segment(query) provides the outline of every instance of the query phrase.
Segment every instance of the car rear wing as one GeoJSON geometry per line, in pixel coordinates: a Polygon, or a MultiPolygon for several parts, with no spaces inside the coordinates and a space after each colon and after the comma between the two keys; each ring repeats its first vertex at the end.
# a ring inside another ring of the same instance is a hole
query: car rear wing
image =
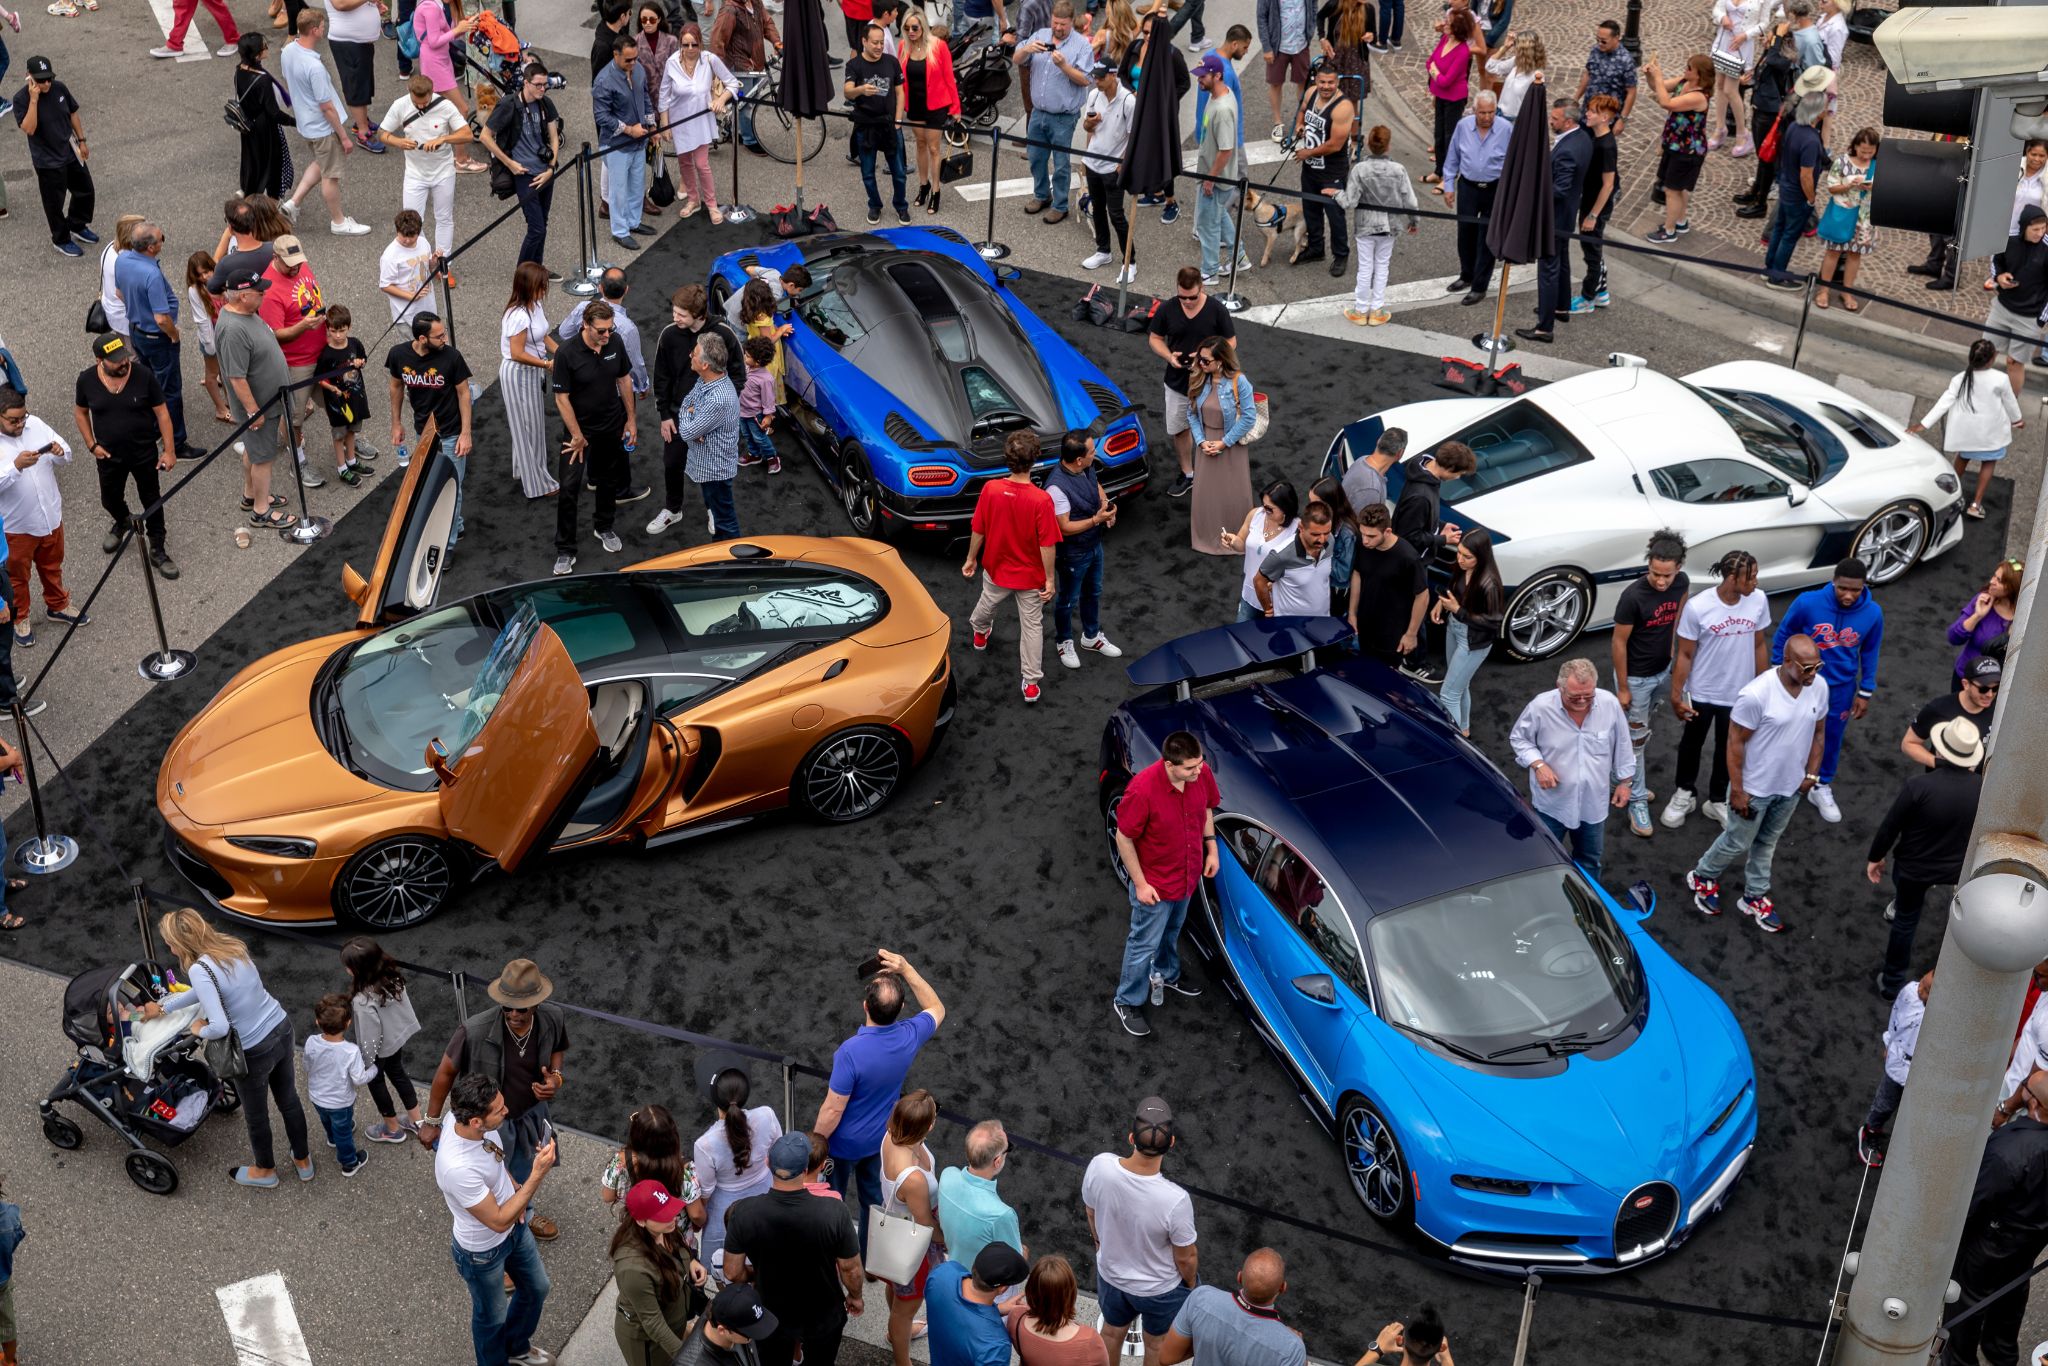
{"type": "Polygon", "coordinates": [[[1313,668],[1315,651],[1343,645],[1354,637],[1348,622],[1333,616],[1308,617],[1294,616],[1254,619],[1221,626],[1179,638],[1153,650],[1127,667],[1127,675],[1133,684],[1146,688],[1174,685],[1183,701],[1192,695],[1193,685],[1299,659],[1304,669],[1313,668]]]}

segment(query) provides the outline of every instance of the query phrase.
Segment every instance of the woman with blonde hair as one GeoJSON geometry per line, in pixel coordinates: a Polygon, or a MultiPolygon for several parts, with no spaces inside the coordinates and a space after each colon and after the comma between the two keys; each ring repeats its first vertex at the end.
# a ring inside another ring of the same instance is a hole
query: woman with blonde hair
{"type": "Polygon", "coordinates": [[[880,1149],[881,1187],[885,1215],[909,1219],[934,1230],[933,1242],[909,1283],[890,1285],[887,1336],[896,1366],[911,1366],[910,1346],[916,1312],[923,1301],[928,1271],[941,1259],[937,1227],[937,1186],[934,1160],[924,1141],[936,1123],[937,1105],[929,1091],[921,1088],[899,1097],[892,1111],[880,1149]]]}
{"type": "Polygon", "coordinates": [[[1530,88],[1544,72],[1547,64],[1547,51],[1540,35],[1532,31],[1509,34],[1498,55],[1488,60],[1485,66],[1489,76],[1498,82],[1497,113],[1512,120],[1518,117],[1530,88]]]}
{"type": "Polygon", "coordinates": [[[1375,37],[1373,26],[1373,7],[1369,0],[1325,0],[1315,14],[1320,54],[1339,74],[1339,92],[1359,105],[1370,92],[1370,50],[1375,37]]]}
{"type": "Polygon", "coordinates": [[[949,118],[960,115],[961,105],[947,41],[932,29],[922,9],[907,8],[902,15],[898,60],[904,74],[905,90],[904,120],[912,125],[919,189],[915,201],[930,214],[936,214],[941,195],[938,173],[941,156],[941,131],[949,118]]]}
{"type": "MultiPolygon", "coordinates": [[[[293,1030],[285,1010],[266,989],[243,941],[217,930],[197,911],[187,908],[162,915],[156,928],[165,948],[174,955],[200,1009],[190,1031],[203,1040],[225,1039],[231,1032],[238,1038],[247,1064],[246,1074],[235,1081],[252,1153],[251,1163],[229,1169],[229,1177],[239,1185],[272,1190],[280,1184],[274,1157],[269,1105],[276,1103],[300,1181],[314,1179],[306,1119],[296,1085],[293,1030]]],[[[164,1010],[154,1001],[143,1008],[144,1018],[157,1018],[164,1010]]]]}
{"type": "Polygon", "coordinates": [[[1096,61],[1119,64],[1138,33],[1139,25],[1138,17],[1129,0],[1106,0],[1101,13],[1101,18],[1090,38],[1096,52],[1096,61]]]}
{"type": "MultiPolygon", "coordinates": [[[[477,16],[466,16],[462,0],[420,0],[413,14],[413,24],[420,50],[419,71],[431,79],[436,94],[453,104],[466,121],[472,116],[472,106],[460,87],[456,70],[456,54],[465,38],[478,22],[477,16]]],[[[456,149],[456,168],[458,172],[480,172],[488,169],[487,163],[477,158],[462,145],[456,149]]]]}
{"type": "MultiPolygon", "coordinates": [[[[1738,160],[1754,151],[1752,140],[1741,132],[1747,126],[1742,85],[1760,55],[1758,40],[1769,25],[1771,0],[1715,0],[1713,7],[1714,35],[1709,54],[1714,73],[1713,96],[1722,102],[1722,125],[1730,135],[1742,138],[1728,153],[1738,160]]],[[[1709,138],[1708,150],[1718,150],[1724,135],[1718,132],[1709,138]]]]}
{"type": "Polygon", "coordinates": [[[107,318],[108,330],[123,336],[128,335],[130,325],[124,301],[115,285],[115,266],[119,254],[131,248],[133,228],[146,220],[142,214],[122,214],[117,218],[112,238],[103,246],[100,261],[100,304],[107,318]]]}

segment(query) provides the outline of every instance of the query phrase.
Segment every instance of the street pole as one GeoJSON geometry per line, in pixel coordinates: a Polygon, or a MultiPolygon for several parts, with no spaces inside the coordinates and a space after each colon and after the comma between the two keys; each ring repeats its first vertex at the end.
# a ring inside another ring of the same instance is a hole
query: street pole
{"type": "Polygon", "coordinates": [[[1641,0],[1627,0],[1625,11],[1622,45],[1640,62],[1641,46],[1639,34],[1642,9],[1641,0]]]}
{"type": "MultiPolygon", "coordinates": [[[[1946,1294],[2030,969],[2048,954],[2048,773],[2033,761],[2048,733],[2048,647],[2023,635],[2038,589],[2030,575],[2020,595],[2005,664],[2005,699],[1996,728],[2001,756],[1988,764],[1968,857],[1936,969],[1939,986],[1930,999],[1858,1260],[1834,1361],[1837,1366],[1923,1366],[1947,1308],[1946,1294]]],[[[2029,562],[2048,552],[2048,519],[2036,508],[2029,562]]]]}

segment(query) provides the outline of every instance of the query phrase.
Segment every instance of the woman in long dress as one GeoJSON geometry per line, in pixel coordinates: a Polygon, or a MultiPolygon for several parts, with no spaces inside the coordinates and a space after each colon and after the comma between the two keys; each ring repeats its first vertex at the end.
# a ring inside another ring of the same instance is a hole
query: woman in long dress
{"type": "Polygon", "coordinates": [[[669,130],[665,135],[677,153],[679,193],[684,200],[678,217],[687,218],[704,208],[712,224],[723,224],[710,163],[710,145],[716,133],[716,119],[708,110],[722,110],[738,83],[720,57],[705,50],[702,31],[695,23],[684,26],[678,38],[677,47],[665,66],[657,102],[669,130]]]}
{"type": "Polygon", "coordinates": [[[543,307],[549,284],[547,268],[527,261],[516,267],[511,295],[501,322],[500,393],[504,403],[512,442],[512,466],[523,493],[529,500],[554,495],[560,487],[548,467],[546,412],[550,358],[557,345],[543,307]]]}
{"type": "Polygon", "coordinates": [[[280,201],[289,196],[295,175],[283,127],[292,120],[289,93],[262,65],[270,47],[264,33],[246,31],[238,41],[239,60],[234,75],[234,93],[250,129],[240,134],[241,153],[238,185],[243,194],[261,194],[280,201]]]}
{"type": "Polygon", "coordinates": [[[1207,339],[1198,348],[1195,379],[1191,383],[1189,418],[1195,453],[1194,485],[1190,497],[1191,546],[1202,554],[1223,555],[1238,553],[1224,543],[1223,535],[1240,526],[1255,504],[1245,441],[1257,417],[1252,383],[1238,368],[1232,343],[1221,336],[1207,339]]]}

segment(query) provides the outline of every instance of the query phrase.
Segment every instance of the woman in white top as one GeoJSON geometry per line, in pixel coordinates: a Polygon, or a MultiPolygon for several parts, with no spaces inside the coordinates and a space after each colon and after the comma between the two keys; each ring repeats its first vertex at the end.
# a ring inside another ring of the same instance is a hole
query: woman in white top
{"type": "Polygon", "coordinates": [[[1999,347],[1989,339],[1981,338],[1971,344],[1967,369],[1953,378],[1942,395],[1917,424],[1908,427],[1908,433],[1917,434],[1946,416],[1942,447],[1952,455],[1959,478],[1970,461],[1980,462],[1975,490],[1964,513],[1979,520],[1985,515],[1982,502],[1997,461],[2007,452],[2013,428],[2021,423],[2022,413],[2007,379],[1997,368],[1999,347]]]}
{"type": "Polygon", "coordinates": [[[1730,779],[1726,759],[1732,708],[1742,689],[1768,667],[1771,616],[1765,595],[1757,589],[1758,561],[1749,551],[1731,550],[1711,567],[1720,580],[1713,592],[1694,592],[1687,600],[1676,629],[1676,648],[1670,687],[1673,711],[1684,720],[1673,792],[1659,820],[1667,828],[1678,828],[1697,806],[1713,819],[1724,818],[1730,779]],[[1703,808],[1696,793],[1703,748],[1710,730],[1713,734],[1711,781],[1703,808]]]}
{"type": "Polygon", "coordinates": [[[1500,54],[1487,61],[1486,68],[1489,75],[1500,82],[1497,103],[1497,113],[1510,119],[1517,118],[1528,90],[1547,65],[1547,53],[1541,36],[1533,32],[1509,34],[1500,49],[1500,54]]]}
{"type": "Polygon", "coordinates": [[[145,220],[142,214],[124,214],[117,219],[112,239],[103,246],[100,261],[100,302],[108,322],[108,330],[124,337],[129,335],[130,324],[122,298],[115,284],[115,266],[119,252],[130,249],[133,229],[145,220]]]}
{"type": "Polygon", "coordinates": [[[1713,11],[1714,38],[1709,54],[1715,73],[1714,96],[1722,102],[1723,120],[1717,124],[1709,110],[1709,151],[1718,149],[1722,142],[1722,127],[1734,127],[1741,139],[1728,153],[1735,159],[1749,155],[1754,149],[1746,131],[1748,126],[1741,83],[1758,56],[1756,40],[1768,23],[1770,0],[1715,0],[1713,11]]]}
{"type": "Polygon", "coordinates": [[[512,463],[523,493],[530,499],[552,496],[560,486],[548,469],[546,414],[550,359],[557,346],[543,307],[549,284],[548,269],[534,262],[523,262],[515,270],[511,295],[501,322],[500,393],[504,403],[512,440],[512,463]]]}
{"type": "Polygon", "coordinates": [[[911,1366],[910,1346],[916,1312],[922,1302],[929,1269],[939,1260],[934,1159],[924,1143],[937,1119],[936,1101],[927,1090],[919,1089],[902,1096],[893,1108],[880,1150],[883,1212],[934,1229],[932,1244],[909,1284],[890,1284],[890,1305],[887,1337],[897,1366],[911,1366]]]}
{"type": "Polygon", "coordinates": [[[2009,237],[2019,235],[2019,221],[2022,210],[2029,205],[2048,208],[2048,204],[2044,204],[2044,168],[2048,168],[2048,139],[2030,138],[2025,142],[2020,173],[2015,187],[2008,232],[2009,237]]]}
{"type": "Polygon", "coordinates": [[[721,1285],[726,1212],[735,1201],[770,1189],[772,1179],[767,1160],[768,1150],[784,1132],[772,1106],[747,1107],[751,1082],[745,1071],[729,1067],[711,1078],[710,1098],[721,1118],[694,1141],[693,1156],[698,1188],[706,1203],[700,1258],[721,1285]]]}
{"type": "Polygon", "coordinates": [[[217,262],[211,253],[198,250],[188,258],[186,273],[186,313],[183,319],[188,332],[196,335],[203,358],[203,385],[213,404],[216,420],[226,425],[234,425],[218,363],[216,343],[216,321],[222,301],[208,292],[206,282],[217,262]]]}
{"type": "Polygon", "coordinates": [[[1258,602],[1252,581],[1266,554],[1280,542],[1292,536],[1298,526],[1299,500],[1293,486],[1285,480],[1272,482],[1262,493],[1259,506],[1252,509],[1237,532],[1222,531],[1221,540],[1226,551],[1243,551],[1243,570],[1240,601],[1235,621],[1247,621],[1263,616],[1264,609],[1258,602]]]}
{"type": "Polygon", "coordinates": [[[694,22],[681,29],[676,50],[666,65],[656,104],[669,129],[664,135],[677,154],[680,191],[685,201],[678,215],[684,219],[705,208],[713,225],[723,223],[709,161],[709,147],[716,131],[716,115],[705,111],[722,112],[737,85],[732,74],[718,55],[705,51],[701,29],[694,22]]]}

